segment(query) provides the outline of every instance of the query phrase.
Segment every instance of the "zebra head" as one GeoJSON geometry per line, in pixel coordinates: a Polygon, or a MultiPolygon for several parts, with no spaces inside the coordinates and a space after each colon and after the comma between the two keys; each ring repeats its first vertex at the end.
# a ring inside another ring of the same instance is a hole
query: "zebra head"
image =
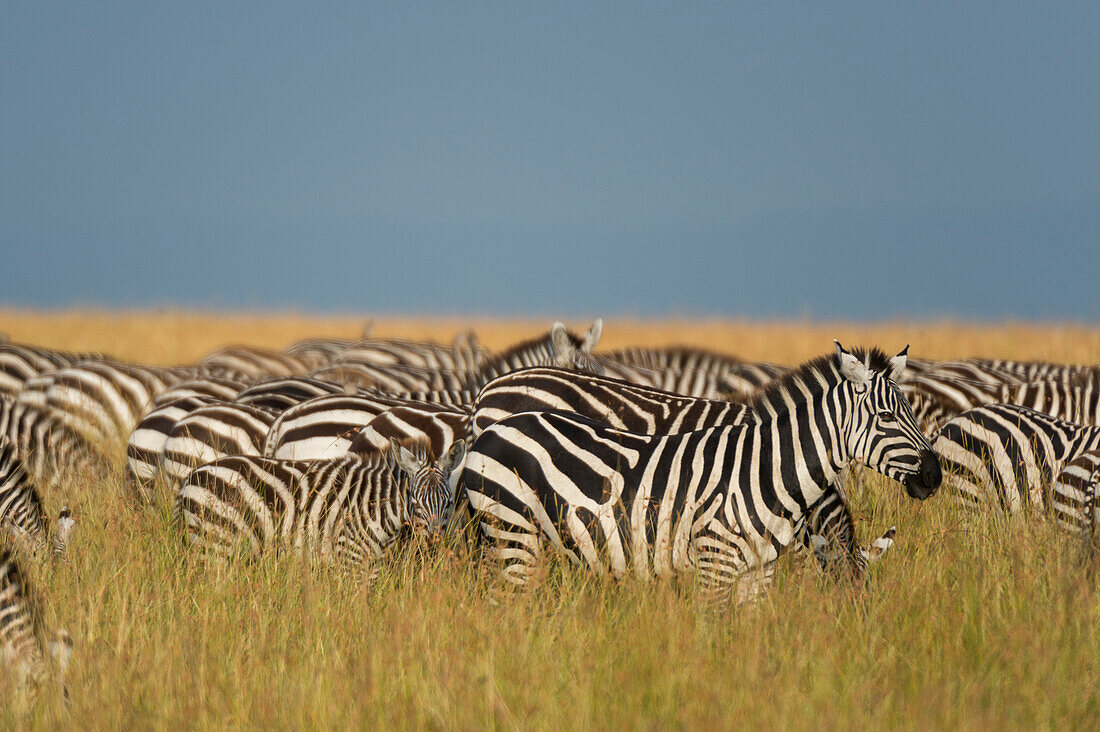
{"type": "Polygon", "coordinates": [[[940,485],[942,475],[938,460],[929,441],[920,429],[908,402],[901,393],[895,381],[906,367],[908,346],[895,357],[887,359],[878,350],[854,355],[843,348],[839,342],[834,341],[836,345],[834,364],[846,384],[851,402],[850,416],[843,428],[846,432],[843,436],[848,456],[904,485],[911,498],[924,499],[932,495],[940,485]]]}
{"type": "Polygon", "coordinates": [[[428,443],[416,442],[409,444],[393,443],[391,450],[394,463],[408,478],[406,509],[414,530],[426,533],[433,534],[441,530],[449,520],[454,508],[453,494],[449,484],[450,473],[461,460],[465,452],[465,443],[459,440],[441,460],[433,459],[428,443]]]}
{"type": "Polygon", "coordinates": [[[593,373],[603,375],[604,366],[591,354],[602,334],[602,319],[596,319],[591,327],[580,337],[571,334],[563,323],[555,322],[551,329],[549,343],[551,352],[550,362],[543,365],[593,373]]]}

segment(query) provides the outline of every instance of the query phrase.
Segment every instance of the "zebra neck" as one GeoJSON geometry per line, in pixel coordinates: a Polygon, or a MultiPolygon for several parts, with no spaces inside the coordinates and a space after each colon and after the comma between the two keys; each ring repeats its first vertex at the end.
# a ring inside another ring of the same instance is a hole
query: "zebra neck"
{"type": "Polygon", "coordinates": [[[851,389],[845,384],[833,383],[823,390],[820,384],[810,386],[800,380],[790,384],[786,389],[756,403],[754,411],[758,420],[753,427],[762,443],[768,446],[774,464],[792,467],[784,473],[797,476],[797,480],[791,483],[791,495],[803,508],[816,502],[827,488],[835,482],[850,460],[845,437],[850,427],[852,398],[851,389]]]}

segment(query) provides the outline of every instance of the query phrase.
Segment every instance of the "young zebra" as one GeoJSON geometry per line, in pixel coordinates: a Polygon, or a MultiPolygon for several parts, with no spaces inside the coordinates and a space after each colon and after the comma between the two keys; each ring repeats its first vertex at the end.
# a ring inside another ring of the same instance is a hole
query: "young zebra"
{"type": "Polygon", "coordinates": [[[509,582],[524,585],[535,574],[546,544],[578,564],[619,577],[632,571],[641,576],[696,572],[710,594],[736,585],[740,600],[756,595],[773,573],[775,558],[793,541],[807,515],[849,463],[856,460],[904,484],[911,498],[925,499],[937,490],[941,477],[937,459],[893,380],[905,369],[905,352],[891,359],[878,350],[850,353],[836,344],[836,354],[813,360],[762,390],[749,405],[759,422],[715,427],[674,435],[641,435],[619,431],[575,414],[528,411],[487,427],[470,448],[460,482],[480,520],[481,536],[509,582]]]}
{"type": "MultiPolygon", "coordinates": [[[[747,405],[724,400],[699,399],[639,386],[610,378],[549,368],[534,368],[517,371],[494,380],[484,387],[475,402],[470,431],[474,439],[494,423],[520,412],[559,411],[575,413],[603,423],[616,430],[647,435],[681,434],[719,426],[744,424],[756,419],[747,405]]],[[[854,523],[839,479],[811,509],[800,534],[802,543],[813,547],[824,569],[861,576],[868,562],[876,560],[890,547],[895,530],[892,526],[868,551],[857,545],[854,523]]]]}
{"type": "Polygon", "coordinates": [[[1076,493],[1058,493],[1072,485],[1069,481],[1056,481],[1064,468],[1085,453],[1100,447],[1100,427],[1079,425],[1024,407],[995,403],[967,411],[945,424],[933,442],[946,474],[944,489],[966,505],[989,504],[998,505],[1010,513],[1019,513],[1027,509],[1052,512],[1059,525],[1072,532],[1084,532],[1092,519],[1085,517],[1084,502],[1076,493]]]}
{"type": "Polygon", "coordinates": [[[64,676],[70,661],[73,645],[72,637],[65,630],[56,630],[50,642],[42,644],[43,633],[40,627],[39,604],[26,582],[15,552],[10,547],[0,548],[0,656],[6,669],[13,677],[18,696],[16,707],[27,708],[48,671],[46,660],[47,655],[54,661],[62,694],[67,698],[64,683],[64,676]]]}
{"type": "Polygon", "coordinates": [[[198,468],[188,477],[177,495],[177,511],[185,526],[190,544],[208,556],[229,558],[240,552],[252,558],[269,549],[290,549],[303,555],[316,555],[349,569],[366,570],[368,581],[379,571],[376,561],[406,526],[427,534],[437,531],[448,522],[453,500],[440,468],[430,460],[427,446],[397,444],[388,454],[367,456],[349,455],[334,460],[311,462],[274,460],[263,458],[235,456],[198,468]]]}

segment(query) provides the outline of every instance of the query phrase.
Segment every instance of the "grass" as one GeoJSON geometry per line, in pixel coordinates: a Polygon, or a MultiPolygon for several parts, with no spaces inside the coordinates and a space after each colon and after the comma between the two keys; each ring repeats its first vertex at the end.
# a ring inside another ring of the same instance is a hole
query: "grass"
{"type": "MultiPolygon", "coordinates": [[[[946,499],[912,502],[900,487],[875,474],[859,473],[851,483],[853,509],[864,542],[896,524],[897,544],[859,586],[833,584],[801,552],[785,555],[765,601],[715,612],[698,601],[691,588],[658,582],[610,582],[563,566],[538,590],[494,604],[489,599],[492,581],[478,565],[447,553],[399,552],[388,560],[378,583],[366,589],[321,567],[271,558],[248,566],[209,568],[188,555],[167,510],[136,513],[127,506],[117,468],[105,476],[75,476],[62,495],[46,495],[51,513],[67,500],[80,520],[67,563],[31,569],[49,627],[67,626],[76,640],[67,711],[48,694],[24,722],[34,727],[155,728],[448,727],[466,728],[813,727],[1093,727],[1100,716],[1100,596],[1095,563],[1049,521],[966,514],[946,499]]],[[[911,341],[913,355],[936,358],[973,354],[1080,361],[1100,361],[1100,330],[1076,326],[887,324],[605,323],[606,344],[688,342],[784,363],[825,352],[833,338],[895,349],[911,341]]],[[[278,347],[304,335],[353,335],[362,327],[358,318],[315,320],[299,317],[4,313],[0,325],[14,339],[70,348],[91,348],[158,363],[184,362],[230,340],[278,347]]],[[[496,348],[545,326],[540,323],[477,323],[482,341],[496,348]]],[[[377,331],[449,338],[458,322],[378,322],[377,331]]]]}

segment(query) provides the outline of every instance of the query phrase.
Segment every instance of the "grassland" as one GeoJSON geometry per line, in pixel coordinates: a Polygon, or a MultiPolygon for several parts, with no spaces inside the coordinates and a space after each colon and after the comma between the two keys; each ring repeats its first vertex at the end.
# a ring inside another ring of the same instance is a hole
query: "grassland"
{"type": "MultiPolygon", "coordinates": [[[[851,485],[854,511],[864,540],[893,524],[900,529],[896,546],[860,586],[834,585],[801,553],[785,556],[769,597],[757,604],[715,612],[699,605],[690,587],[605,581],[563,567],[539,590],[495,605],[488,600],[489,580],[460,554],[395,554],[377,585],[365,589],[318,568],[276,560],[214,572],[188,556],[166,510],[135,513],[124,503],[117,474],[74,477],[62,495],[45,496],[52,512],[63,499],[75,504],[81,524],[67,563],[34,571],[48,626],[65,625],[77,640],[67,711],[49,694],[23,723],[42,728],[406,727],[473,728],[834,727],[1095,728],[1100,721],[1100,595],[1095,562],[1043,520],[1010,520],[994,514],[965,515],[939,496],[919,504],[879,475],[858,474],[851,485]]],[[[826,351],[834,338],[896,350],[909,341],[914,357],[942,358],[973,354],[1086,362],[1100,360],[1100,328],[1062,325],[922,323],[846,324],[607,320],[603,345],[692,343],[755,358],[792,363],[826,351]]],[[[0,312],[0,329],[19,340],[158,363],[186,362],[229,342],[280,347],[307,335],[355,336],[363,318],[0,312]]],[[[547,322],[379,319],[374,332],[446,339],[471,324],[489,347],[500,347],[545,328],[547,322]]]]}

